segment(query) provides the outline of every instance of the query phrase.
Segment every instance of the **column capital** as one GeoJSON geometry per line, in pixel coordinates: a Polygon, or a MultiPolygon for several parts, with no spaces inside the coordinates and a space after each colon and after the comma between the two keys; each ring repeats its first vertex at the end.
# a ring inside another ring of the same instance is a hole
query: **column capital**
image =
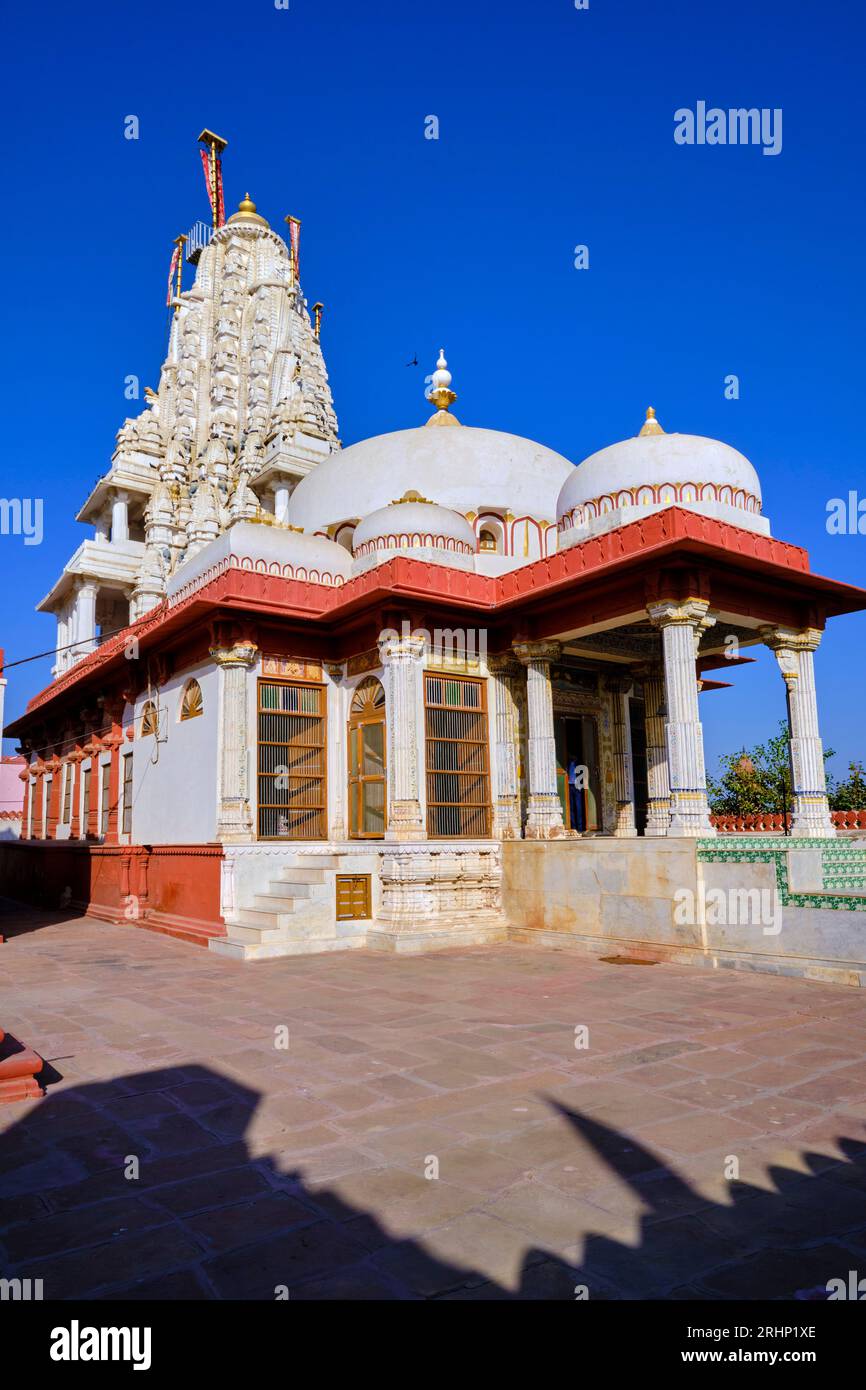
{"type": "Polygon", "coordinates": [[[405,661],[420,661],[423,657],[426,647],[426,636],[413,633],[398,634],[395,630],[391,629],[380,635],[377,644],[383,665],[405,661]]]}
{"type": "Polygon", "coordinates": [[[647,611],[651,624],[660,628],[671,626],[688,626],[705,630],[714,625],[717,620],[709,615],[709,602],[700,598],[690,597],[684,600],[666,599],[651,602],[647,606],[647,611]]]}
{"type": "Polygon", "coordinates": [[[534,662],[550,662],[559,660],[562,652],[562,642],[546,640],[521,642],[513,644],[513,650],[518,660],[524,665],[528,665],[534,662]]]}
{"type": "Polygon", "coordinates": [[[251,642],[241,642],[229,647],[210,647],[210,655],[218,666],[223,668],[240,667],[251,668],[258,658],[259,650],[256,644],[251,642]]]}
{"type": "Polygon", "coordinates": [[[520,669],[520,663],[512,650],[496,654],[488,655],[486,664],[489,674],[496,676],[503,676],[516,675],[520,669]]]}
{"type": "Polygon", "coordinates": [[[773,652],[786,651],[797,653],[805,651],[814,652],[820,644],[823,634],[820,629],[812,628],[799,629],[767,625],[758,629],[762,640],[773,652]]]}

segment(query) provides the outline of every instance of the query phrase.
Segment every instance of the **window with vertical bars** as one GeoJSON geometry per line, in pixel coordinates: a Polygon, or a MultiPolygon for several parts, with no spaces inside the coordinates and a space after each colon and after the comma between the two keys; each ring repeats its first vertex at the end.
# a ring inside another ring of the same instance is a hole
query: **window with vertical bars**
{"type": "Polygon", "coordinates": [[[101,767],[100,776],[101,780],[100,793],[100,834],[103,838],[107,834],[109,821],[110,797],[110,785],[111,763],[103,763],[101,767]]]}
{"type": "Polygon", "coordinates": [[[90,798],[91,774],[91,768],[87,767],[83,772],[82,793],[82,811],[80,833],[82,837],[86,836],[89,832],[90,798]]]}
{"type": "Polygon", "coordinates": [[[132,826],[132,806],[133,790],[132,767],[133,759],[131,754],[125,756],[122,761],[123,772],[122,795],[122,834],[131,836],[132,826]]]}
{"type": "Polygon", "coordinates": [[[258,836],[265,839],[326,839],[326,731],[324,686],[294,682],[258,682],[258,836]]]}
{"type": "Polygon", "coordinates": [[[65,775],[64,788],[64,796],[62,818],[62,823],[68,825],[71,819],[71,802],[75,767],[74,763],[67,763],[64,770],[65,775]]]}
{"type": "Polygon", "coordinates": [[[425,673],[425,704],[427,827],[429,836],[437,838],[463,838],[484,837],[490,834],[490,796],[487,725],[484,682],[477,680],[425,673]]]}

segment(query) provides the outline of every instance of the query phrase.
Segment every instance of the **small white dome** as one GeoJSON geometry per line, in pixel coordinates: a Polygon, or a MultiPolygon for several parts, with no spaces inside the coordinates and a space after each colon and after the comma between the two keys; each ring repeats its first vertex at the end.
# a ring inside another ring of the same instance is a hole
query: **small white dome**
{"type": "Polygon", "coordinates": [[[300,533],[282,525],[242,521],[232,526],[204,547],[175,571],[167,585],[168,598],[225,568],[235,568],[333,586],[340,586],[351,574],[352,560],[345,549],[329,539],[300,533]]]}
{"type": "Polygon", "coordinates": [[[388,558],[389,553],[406,554],[435,563],[471,569],[477,543],[473,528],[462,514],[409,492],[401,499],[376,510],[361,520],[353,533],[353,549],[357,568],[364,568],[388,558]]]}
{"type": "Polygon", "coordinates": [[[757,472],[746,457],[724,442],[701,436],[664,433],[650,412],[641,434],[602,449],[579,464],[562,488],[557,503],[558,543],[560,549],[645,516],[674,504],[743,528],[769,534],[769,524],[761,514],[761,490],[757,472]]]}

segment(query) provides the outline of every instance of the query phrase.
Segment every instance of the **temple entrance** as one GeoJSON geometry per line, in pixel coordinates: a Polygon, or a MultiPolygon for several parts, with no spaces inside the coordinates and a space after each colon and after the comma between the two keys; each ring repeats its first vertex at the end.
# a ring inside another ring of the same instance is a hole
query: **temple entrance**
{"type": "Polygon", "coordinates": [[[595,718],[589,715],[579,716],[556,716],[554,720],[557,763],[557,784],[566,827],[584,833],[598,833],[602,829],[598,731],[595,718]]]}
{"type": "Polygon", "coordinates": [[[348,777],[349,833],[351,838],[383,838],[386,826],[385,692],[382,684],[373,676],[359,683],[352,700],[348,730],[348,777]]]}

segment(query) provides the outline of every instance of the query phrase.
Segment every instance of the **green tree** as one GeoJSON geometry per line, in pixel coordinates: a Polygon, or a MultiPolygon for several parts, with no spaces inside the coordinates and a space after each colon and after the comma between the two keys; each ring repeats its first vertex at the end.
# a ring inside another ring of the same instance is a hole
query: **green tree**
{"type": "MultiPolygon", "coordinates": [[[[736,753],[721,755],[719,777],[708,777],[708,793],[711,809],[715,814],[738,815],[778,813],[791,807],[791,781],[788,725],[784,720],[780,722],[778,734],[749,750],[743,748],[736,753]]],[[[824,753],[825,761],[834,755],[832,749],[824,753]]]]}
{"type": "Polygon", "coordinates": [[[849,777],[841,782],[832,781],[828,788],[829,801],[832,810],[845,811],[866,809],[866,774],[863,763],[859,761],[853,761],[848,764],[849,777]]]}

